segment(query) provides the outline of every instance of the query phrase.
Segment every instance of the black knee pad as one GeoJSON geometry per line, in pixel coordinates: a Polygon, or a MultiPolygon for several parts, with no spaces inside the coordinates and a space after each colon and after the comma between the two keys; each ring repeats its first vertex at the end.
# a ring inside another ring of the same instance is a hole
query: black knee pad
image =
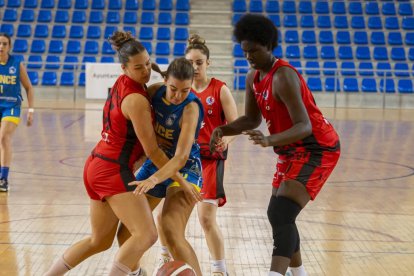
{"type": "Polygon", "coordinates": [[[280,196],[276,197],[272,196],[269,203],[267,214],[272,227],[273,233],[274,247],[272,256],[283,256],[288,258],[292,257],[293,253],[299,251],[299,234],[295,222],[297,216],[300,212],[302,208],[295,202],[286,197],[280,196]]]}

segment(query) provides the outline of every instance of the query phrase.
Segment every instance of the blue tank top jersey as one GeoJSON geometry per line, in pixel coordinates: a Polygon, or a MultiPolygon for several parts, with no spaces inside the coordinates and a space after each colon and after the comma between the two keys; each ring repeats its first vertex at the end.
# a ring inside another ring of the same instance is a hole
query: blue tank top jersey
{"type": "MultiPolygon", "coordinates": [[[[163,85],[155,94],[152,99],[152,103],[155,113],[155,130],[157,137],[158,144],[163,150],[169,158],[173,157],[175,153],[181,131],[180,126],[180,122],[185,106],[195,101],[199,107],[199,115],[196,132],[194,137],[194,141],[189,157],[183,169],[179,171],[184,174],[192,174],[190,175],[201,177],[201,165],[200,148],[197,142],[198,135],[204,116],[202,103],[200,101],[191,91],[187,98],[181,103],[177,105],[171,104],[165,99],[166,87],[163,85]]],[[[148,159],[143,166],[146,170],[150,169],[150,171],[155,172],[156,168],[150,159],[148,159]]],[[[139,180],[145,179],[142,174],[139,180]]],[[[166,181],[171,183],[171,180],[166,181]]]]}
{"type": "Polygon", "coordinates": [[[0,107],[12,107],[18,105],[20,105],[22,101],[20,79],[20,63],[21,61],[17,59],[13,56],[9,56],[9,58],[6,64],[0,64],[0,107]]]}

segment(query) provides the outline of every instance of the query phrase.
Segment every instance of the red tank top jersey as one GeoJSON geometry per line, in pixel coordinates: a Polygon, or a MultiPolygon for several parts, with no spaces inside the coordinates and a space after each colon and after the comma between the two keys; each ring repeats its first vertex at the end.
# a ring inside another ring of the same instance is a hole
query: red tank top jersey
{"type": "Polygon", "coordinates": [[[201,100],[204,110],[204,119],[199,133],[198,142],[200,146],[201,154],[202,158],[215,159],[226,159],[226,152],[221,153],[217,153],[211,154],[209,147],[210,138],[213,131],[216,127],[226,124],[224,113],[221,103],[220,97],[220,93],[222,86],[226,84],[218,79],[212,78],[207,88],[201,92],[192,92],[201,100]]]}
{"type": "Polygon", "coordinates": [[[125,97],[131,94],[136,93],[143,95],[149,100],[148,95],[144,87],[127,76],[122,74],[117,80],[110,91],[103,110],[103,128],[101,134],[102,138],[95,147],[92,153],[95,156],[101,157],[102,159],[131,167],[136,160],[144,154],[143,148],[136,135],[131,121],[126,119],[123,114],[121,108],[121,104],[125,97]]]}
{"type": "Polygon", "coordinates": [[[278,154],[290,154],[300,149],[305,150],[323,150],[336,151],[339,146],[339,138],[333,126],[325,119],[315,102],[312,94],[303,78],[297,70],[284,60],[279,59],[265,77],[261,81],[259,71],[256,71],[254,76],[253,87],[255,97],[262,114],[266,121],[270,134],[274,134],[282,132],[292,127],[293,124],[287,109],[284,103],[273,98],[272,89],[272,83],[275,72],[281,67],[286,66],[291,68],[297,73],[300,83],[302,99],[309,116],[312,126],[312,134],[309,136],[297,142],[283,146],[274,147],[274,151],[278,154]]]}

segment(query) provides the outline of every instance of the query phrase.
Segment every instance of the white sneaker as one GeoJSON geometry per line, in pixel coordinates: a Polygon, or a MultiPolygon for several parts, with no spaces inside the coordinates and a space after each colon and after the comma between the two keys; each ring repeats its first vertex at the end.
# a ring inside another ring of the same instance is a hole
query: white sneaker
{"type": "Polygon", "coordinates": [[[146,272],[142,267],[139,271],[134,273],[134,272],[129,273],[129,276],[147,276],[147,273],[146,272]]]}
{"type": "Polygon", "coordinates": [[[158,260],[157,266],[156,266],[152,275],[152,276],[156,276],[159,269],[166,263],[173,261],[173,258],[169,256],[161,255],[158,260]]]}

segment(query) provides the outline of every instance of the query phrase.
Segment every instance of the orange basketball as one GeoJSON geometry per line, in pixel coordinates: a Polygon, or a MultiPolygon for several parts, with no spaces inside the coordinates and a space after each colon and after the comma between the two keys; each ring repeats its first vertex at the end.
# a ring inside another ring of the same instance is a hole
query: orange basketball
{"type": "Polygon", "coordinates": [[[156,275],[157,276],[196,276],[195,272],[191,266],[181,261],[170,261],[172,262],[165,263],[158,271],[156,275]]]}

